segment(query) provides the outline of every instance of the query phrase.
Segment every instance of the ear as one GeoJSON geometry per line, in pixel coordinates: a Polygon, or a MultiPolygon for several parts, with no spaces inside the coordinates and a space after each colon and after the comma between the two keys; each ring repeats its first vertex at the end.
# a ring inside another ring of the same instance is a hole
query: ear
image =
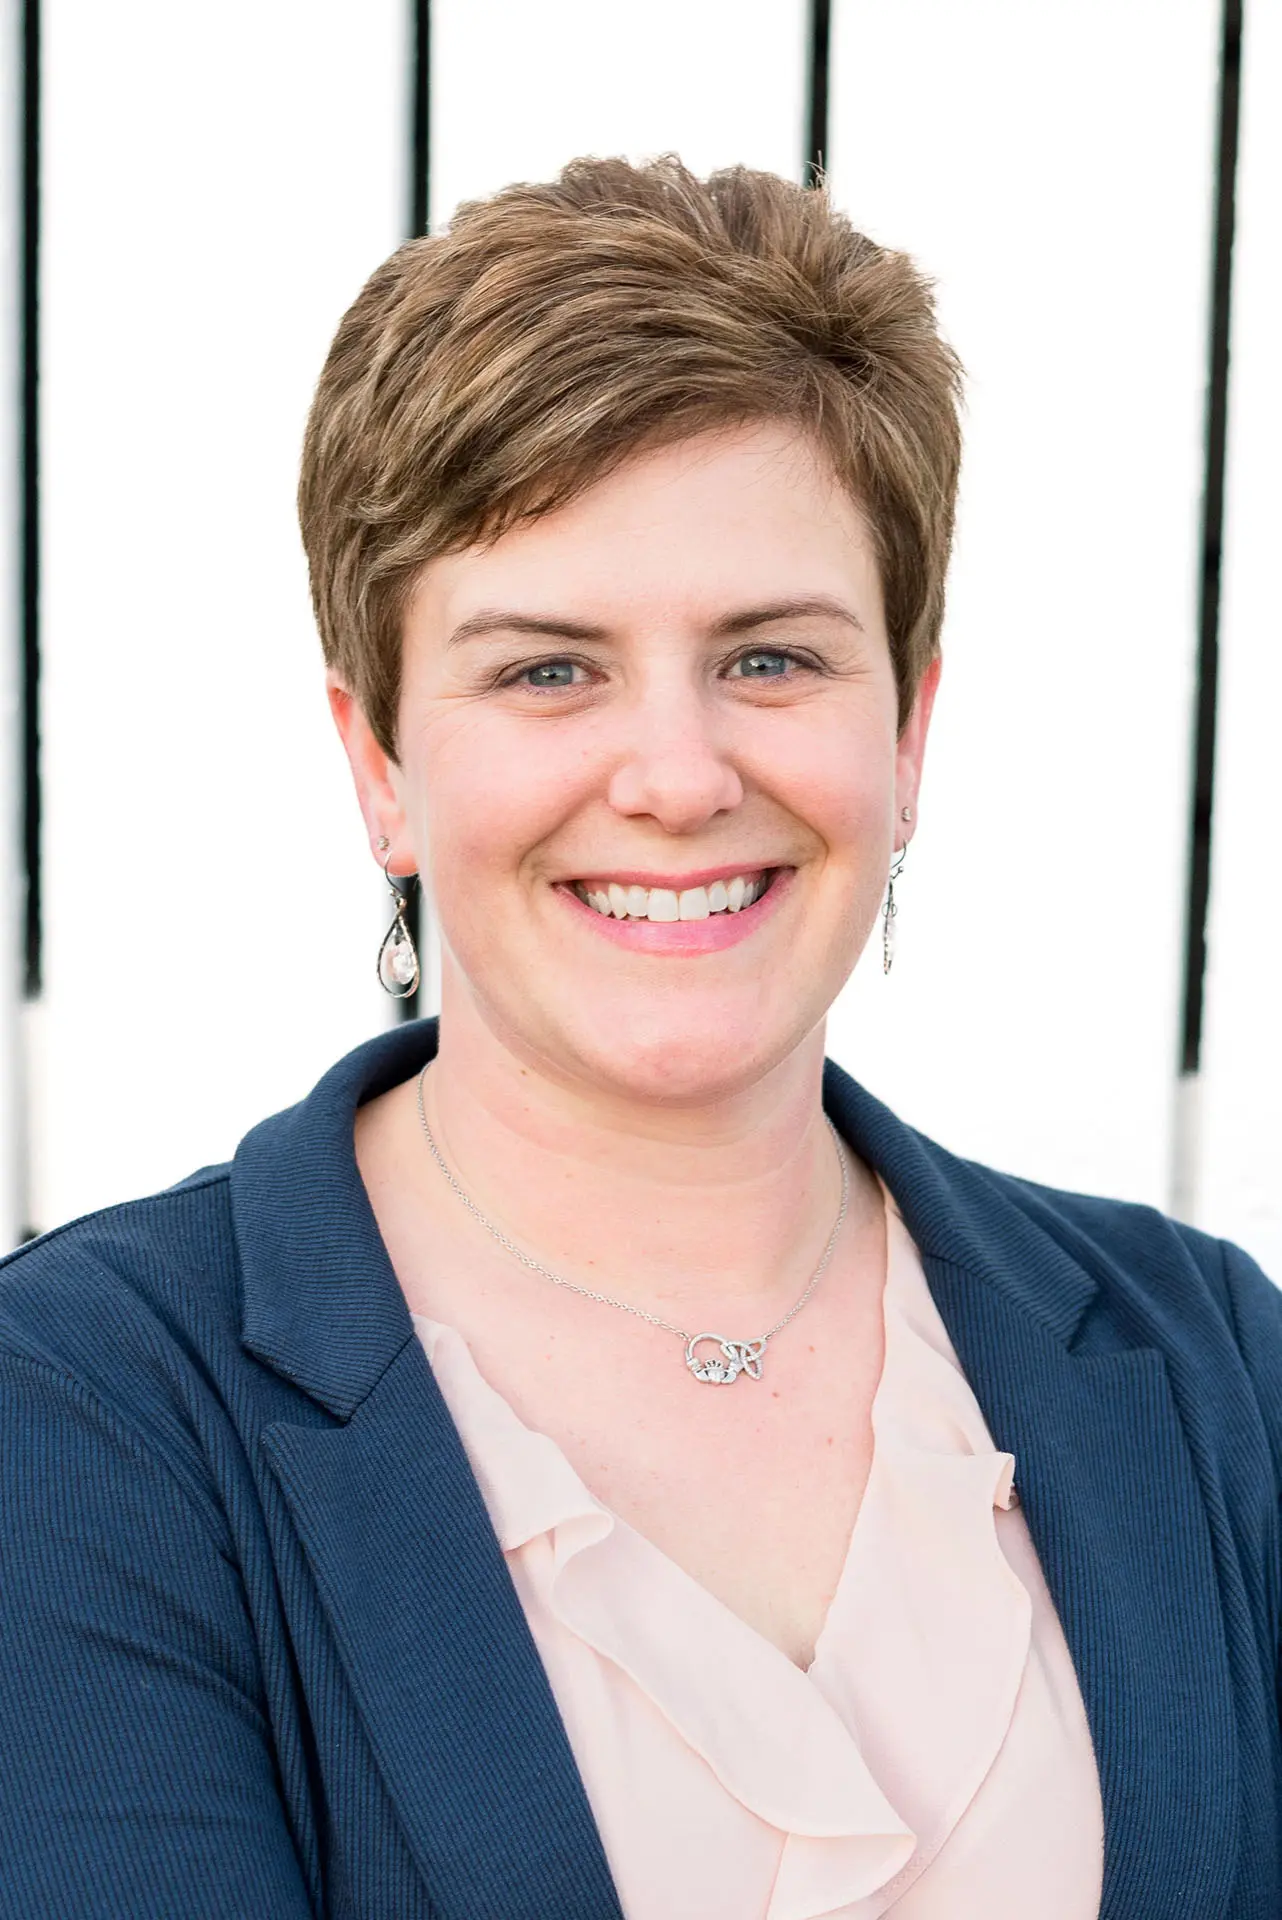
{"type": "Polygon", "coordinates": [[[400,790],[400,769],[379,743],[357,698],[332,669],[325,677],[330,708],[345,749],[373,854],[381,868],[386,860],[388,872],[397,876],[417,871],[417,860],[408,834],[400,790]],[[388,848],[380,849],[377,842],[386,837],[388,848]]]}
{"type": "Polygon", "coordinates": [[[897,823],[901,823],[903,806],[911,807],[915,822],[927,735],[942,668],[941,658],[936,657],[929,665],[922,676],[913,707],[896,747],[895,813],[897,823]]]}

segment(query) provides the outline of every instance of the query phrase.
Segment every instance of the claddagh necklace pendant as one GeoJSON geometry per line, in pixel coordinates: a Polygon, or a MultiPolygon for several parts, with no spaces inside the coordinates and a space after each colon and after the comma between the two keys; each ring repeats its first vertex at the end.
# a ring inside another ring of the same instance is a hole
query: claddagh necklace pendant
{"type": "Polygon", "coordinates": [[[704,1383],[717,1384],[732,1384],[742,1372],[752,1379],[760,1379],[767,1337],[752,1341],[733,1341],[709,1332],[691,1337],[686,1346],[686,1363],[695,1378],[704,1383]],[[695,1351],[703,1342],[715,1342],[720,1354],[700,1360],[695,1351]]]}
{"type": "Polygon", "coordinates": [[[759,1381],[767,1344],[807,1303],[829,1263],[846,1216],[850,1189],[847,1159],[833,1123],[824,1116],[837,1151],[841,1177],[841,1201],[823,1254],[803,1294],[774,1326],[755,1340],[734,1340],[709,1331],[693,1335],[645,1309],[567,1280],[521,1249],[482,1212],[454,1175],[429,1128],[424,1108],[423,1080],[428,1062],[417,1078],[417,1109],[424,1137],[439,1170],[454,1194],[490,1236],[526,1268],[570,1292],[629,1313],[666,1332],[679,1336],[685,1344],[685,1363],[695,1379],[706,1384],[733,1384],[740,1376],[759,1381]],[[697,1350],[711,1341],[716,1351],[701,1358],[697,1350]]]}

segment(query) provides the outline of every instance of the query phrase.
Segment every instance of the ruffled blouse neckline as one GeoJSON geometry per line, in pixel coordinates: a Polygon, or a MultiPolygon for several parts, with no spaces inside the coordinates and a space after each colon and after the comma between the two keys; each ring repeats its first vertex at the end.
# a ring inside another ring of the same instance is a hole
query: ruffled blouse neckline
{"type": "Polygon", "coordinates": [[[561,1626],[629,1678],[742,1806],[786,1836],[767,1920],[814,1920],[834,1912],[878,1914],[939,1852],[995,1762],[1010,1725],[1030,1648],[1031,1600],[998,1544],[994,1510],[1012,1505],[1014,1456],[995,1449],[929,1294],[915,1248],[885,1186],[886,1207],[885,1358],[872,1409],[874,1457],[842,1572],[809,1668],[804,1671],[590,1492],[555,1441],[529,1428],[482,1377],[462,1336],[446,1325],[415,1315],[415,1323],[480,1484],[500,1545],[513,1556],[544,1535],[551,1545],[543,1602],[561,1626]]]}

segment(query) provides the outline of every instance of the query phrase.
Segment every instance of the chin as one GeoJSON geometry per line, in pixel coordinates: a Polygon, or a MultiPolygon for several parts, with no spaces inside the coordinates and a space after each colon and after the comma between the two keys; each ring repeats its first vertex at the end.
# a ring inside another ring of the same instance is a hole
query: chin
{"type": "Polygon", "coordinates": [[[557,1051],[576,1062],[578,1076],[627,1101],[678,1107],[708,1105],[736,1097],[759,1082],[804,1039],[807,1028],[798,1023],[796,1007],[785,1023],[765,1020],[758,1009],[752,1019],[730,1017],[724,1010],[699,1009],[693,1017],[671,1018],[672,1009],[659,1007],[640,1020],[630,1018],[623,1007],[588,1028],[580,1015],[566,1031],[557,1051]]]}
{"type": "Polygon", "coordinates": [[[725,1049],[707,1050],[700,1056],[686,1055],[678,1063],[669,1055],[652,1055],[616,1048],[598,1060],[582,1059],[595,1085],[630,1104],[677,1108],[709,1107],[737,1097],[760,1080],[771,1061],[760,1067],[750,1060],[728,1058],[725,1049]]]}

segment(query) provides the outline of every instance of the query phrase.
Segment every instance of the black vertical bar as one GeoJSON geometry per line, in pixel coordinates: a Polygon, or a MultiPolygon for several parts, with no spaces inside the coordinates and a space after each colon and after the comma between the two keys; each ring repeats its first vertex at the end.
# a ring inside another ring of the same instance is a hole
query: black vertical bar
{"type": "MultiPolygon", "coordinates": [[[[430,191],[430,0],[411,0],[411,73],[409,237],[425,236],[429,227],[430,191]]],[[[405,919],[416,948],[422,957],[427,930],[420,885],[413,885],[405,904],[405,919]]],[[[421,978],[415,993],[398,1002],[402,1019],[417,1019],[422,1009],[424,982],[421,978]]]]}
{"type": "Polygon", "coordinates": [[[1225,0],[1222,33],[1210,338],[1206,419],[1206,458],[1201,539],[1202,559],[1188,871],[1181,1070],[1187,1075],[1199,1071],[1203,1031],[1207,917],[1210,890],[1225,474],[1228,418],[1232,258],[1234,234],[1243,15],[1242,0],[1225,0]]]}
{"type": "Polygon", "coordinates": [[[829,71],[831,36],[831,0],[811,0],[810,19],[806,150],[804,155],[803,178],[807,187],[820,185],[827,159],[829,126],[829,71]]]}
{"type": "Polygon", "coordinates": [[[42,944],[40,708],[39,337],[40,152],[41,148],[41,35],[40,0],[25,0],[22,19],[23,49],[23,81],[20,339],[21,368],[20,428],[21,446],[20,519],[22,829],[25,877],[24,990],[29,998],[40,994],[42,976],[42,944]]]}
{"type": "Polygon", "coordinates": [[[411,128],[412,168],[410,198],[410,237],[417,237],[427,233],[429,224],[430,124],[430,0],[411,0],[412,16],[412,124],[411,128]]]}

